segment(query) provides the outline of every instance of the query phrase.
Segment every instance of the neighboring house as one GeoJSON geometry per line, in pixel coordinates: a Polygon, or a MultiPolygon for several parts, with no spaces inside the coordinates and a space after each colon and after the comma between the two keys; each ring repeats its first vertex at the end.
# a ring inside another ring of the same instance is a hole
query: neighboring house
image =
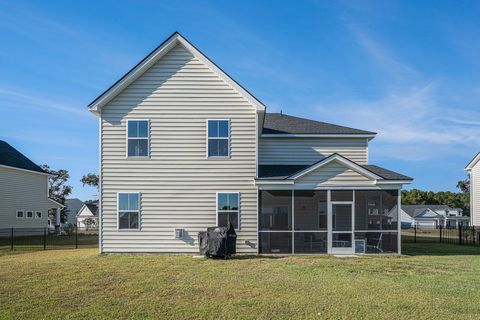
{"type": "Polygon", "coordinates": [[[100,252],[169,252],[198,253],[197,233],[211,226],[233,224],[237,231],[237,252],[242,253],[345,253],[362,252],[393,253],[400,252],[400,227],[397,210],[391,210],[400,203],[400,190],[404,184],[413,182],[411,178],[368,163],[368,144],[376,133],[277,113],[266,113],[265,106],[179,34],[175,33],[111,87],[89,105],[90,110],[100,118],[100,252]]]}
{"type": "Polygon", "coordinates": [[[67,199],[66,198],[65,203],[67,218],[67,224],[74,225],[78,224],[77,223],[77,215],[79,211],[84,205],[84,204],[80,199],[76,198],[71,198],[73,199],[67,199]]]}
{"type": "Polygon", "coordinates": [[[49,210],[56,209],[56,226],[60,221],[60,209],[62,205],[49,198],[48,181],[48,173],[43,170],[29,159],[6,142],[0,140],[0,229],[9,228],[44,228],[49,226],[49,210]]]}
{"type": "Polygon", "coordinates": [[[480,226],[480,163],[479,165],[480,159],[480,153],[478,153],[470,162],[466,167],[465,170],[469,173],[470,177],[470,224],[476,226],[480,226]]]}
{"type": "Polygon", "coordinates": [[[446,205],[402,205],[401,219],[402,223],[402,227],[407,228],[413,227],[415,226],[419,228],[439,228],[440,226],[446,228],[455,228],[459,226],[467,226],[469,222],[469,216],[462,216],[462,209],[458,208],[451,208],[446,205]]]}
{"type": "Polygon", "coordinates": [[[98,205],[97,201],[92,203],[85,203],[78,212],[77,217],[77,224],[78,228],[90,228],[95,229],[98,225],[98,205]],[[93,225],[88,225],[84,223],[85,219],[90,219],[94,221],[93,225]]]}

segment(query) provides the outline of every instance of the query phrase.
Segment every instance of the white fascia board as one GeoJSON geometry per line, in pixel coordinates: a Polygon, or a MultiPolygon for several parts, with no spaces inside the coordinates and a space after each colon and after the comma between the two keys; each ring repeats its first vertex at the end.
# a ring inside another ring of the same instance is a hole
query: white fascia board
{"type": "Polygon", "coordinates": [[[102,94],[92,106],[88,109],[93,113],[97,115],[101,114],[101,108],[109,102],[123,90],[146,71],[163,56],[168,52],[178,43],[177,38],[174,36],[158,48],[144,61],[131,70],[129,72],[122,80],[117,83],[112,87],[102,94]]]}
{"type": "Polygon", "coordinates": [[[480,151],[468,164],[465,168],[466,171],[471,171],[476,164],[477,164],[479,160],[480,162],[480,151]]]}
{"type": "Polygon", "coordinates": [[[96,115],[101,114],[101,108],[110,101],[129,85],[146,71],[155,63],[175,46],[180,43],[195,57],[204,63],[221,78],[249,101],[258,110],[265,111],[265,106],[257,99],[242,87],[222,70],[178,33],[175,33],[164,43],[153,52],[143,61],[128,73],[126,76],[100,96],[95,103],[90,106],[89,110],[96,115]]]}
{"type": "Polygon", "coordinates": [[[265,111],[265,106],[257,99],[246,90],[228,75],[202,53],[197,49],[183,37],[179,34],[177,34],[178,41],[198,59],[208,66],[211,69],[221,78],[249,101],[253,105],[256,107],[256,110],[265,111]]]}
{"type": "Polygon", "coordinates": [[[264,138],[366,138],[370,140],[374,138],[377,135],[373,134],[262,134],[261,137],[264,138]]]}
{"type": "Polygon", "coordinates": [[[410,184],[414,181],[412,180],[377,180],[376,179],[375,184],[402,184],[400,185],[406,184],[410,184]]]}
{"type": "Polygon", "coordinates": [[[295,181],[291,180],[255,180],[256,185],[293,185],[295,181]]]}
{"type": "Polygon", "coordinates": [[[383,178],[367,170],[351,161],[340,156],[336,154],[332,155],[317,163],[317,164],[307,168],[304,170],[294,175],[289,177],[289,179],[297,179],[323,166],[333,161],[337,161],[349,168],[362,175],[368,178],[375,180],[383,180],[383,178]]]}
{"type": "Polygon", "coordinates": [[[58,202],[48,197],[47,199],[53,203],[59,206],[59,208],[64,208],[65,206],[58,202]]]}

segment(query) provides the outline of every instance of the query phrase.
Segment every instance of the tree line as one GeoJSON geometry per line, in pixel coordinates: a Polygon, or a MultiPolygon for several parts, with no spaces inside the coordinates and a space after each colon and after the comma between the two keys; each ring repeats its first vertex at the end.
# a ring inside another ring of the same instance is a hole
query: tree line
{"type": "Polygon", "coordinates": [[[446,205],[452,208],[460,208],[463,210],[463,214],[469,216],[470,212],[470,182],[467,178],[466,180],[462,180],[457,183],[457,188],[461,191],[457,192],[443,191],[439,192],[427,191],[423,191],[418,189],[406,190],[402,190],[402,204],[423,205],[421,204],[442,205],[446,205]]]}

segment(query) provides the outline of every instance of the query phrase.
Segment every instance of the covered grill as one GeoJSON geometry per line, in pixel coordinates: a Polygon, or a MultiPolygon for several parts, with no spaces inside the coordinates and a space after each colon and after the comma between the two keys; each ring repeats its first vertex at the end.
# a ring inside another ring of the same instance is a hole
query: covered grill
{"type": "Polygon", "coordinates": [[[213,227],[207,228],[207,232],[199,232],[198,236],[199,244],[199,250],[201,254],[205,254],[207,257],[211,257],[228,258],[232,255],[236,253],[236,240],[237,236],[232,224],[228,227],[213,227]]]}

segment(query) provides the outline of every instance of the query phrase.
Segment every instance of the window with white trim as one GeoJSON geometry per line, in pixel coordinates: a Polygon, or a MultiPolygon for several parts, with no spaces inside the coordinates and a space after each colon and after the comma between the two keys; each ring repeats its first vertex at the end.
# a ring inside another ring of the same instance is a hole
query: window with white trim
{"type": "Polygon", "coordinates": [[[26,218],[33,218],[33,211],[26,211],[26,218]]]}
{"type": "Polygon", "coordinates": [[[207,153],[208,157],[229,157],[230,141],[230,120],[208,120],[208,148],[207,153]]]}
{"type": "Polygon", "coordinates": [[[138,230],[140,226],[140,193],[118,193],[118,229],[133,229],[138,230]]]}
{"type": "Polygon", "coordinates": [[[39,219],[43,218],[42,217],[42,212],[38,211],[35,212],[35,217],[39,219]]]}
{"type": "Polygon", "coordinates": [[[149,157],[149,120],[127,120],[127,153],[128,157],[149,157]]]}
{"type": "Polygon", "coordinates": [[[217,216],[218,226],[227,227],[231,224],[233,225],[235,229],[239,229],[239,199],[240,193],[217,193],[217,216]]]}
{"type": "Polygon", "coordinates": [[[16,213],[16,217],[19,218],[24,218],[24,211],[22,210],[17,210],[16,213]]]}

